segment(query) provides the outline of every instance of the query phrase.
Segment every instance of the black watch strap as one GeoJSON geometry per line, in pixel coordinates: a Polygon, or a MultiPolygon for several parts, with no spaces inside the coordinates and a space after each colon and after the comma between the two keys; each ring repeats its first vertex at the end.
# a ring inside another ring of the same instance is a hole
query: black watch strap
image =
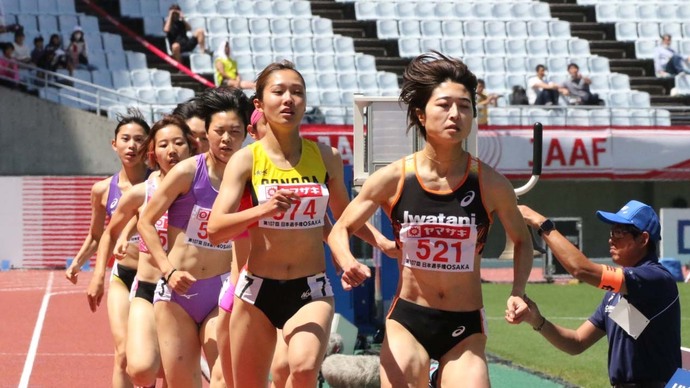
{"type": "Polygon", "coordinates": [[[540,226],[537,232],[540,237],[545,231],[548,235],[548,233],[555,229],[555,225],[553,221],[547,218],[540,226]]]}

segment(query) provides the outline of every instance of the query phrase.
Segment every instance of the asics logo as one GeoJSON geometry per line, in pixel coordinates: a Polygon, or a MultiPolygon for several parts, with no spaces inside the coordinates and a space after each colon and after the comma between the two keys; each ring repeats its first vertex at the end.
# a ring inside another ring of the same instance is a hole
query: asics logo
{"type": "Polygon", "coordinates": [[[465,326],[461,326],[459,327],[451,333],[451,336],[455,338],[456,337],[458,337],[463,334],[466,329],[465,326]]]}
{"type": "Polygon", "coordinates": [[[465,197],[461,200],[460,205],[463,207],[465,207],[472,203],[475,197],[475,193],[474,191],[470,191],[466,193],[465,197]]]}
{"type": "Polygon", "coordinates": [[[111,209],[115,209],[117,206],[119,202],[119,198],[116,198],[110,203],[109,208],[111,209]]]}

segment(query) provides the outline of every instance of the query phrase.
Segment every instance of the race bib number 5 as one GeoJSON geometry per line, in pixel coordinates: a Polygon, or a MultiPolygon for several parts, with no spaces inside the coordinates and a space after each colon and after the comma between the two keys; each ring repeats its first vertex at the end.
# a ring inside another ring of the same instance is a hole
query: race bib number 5
{"type": "Polygon", "coordinates": [[[204,208],[197,205],[194,205],[186,231],[187,243],[197,246],[210,249],[221,250],[228,250],[232,249],[232,245],[231,241],[227,241],[218,245],[214,245],[210,243],[207,229],[211,211],[210,209],[204,208]]]}
{"type": "Polygon", "coordinates": [[[474,268],[474,260],[477,235],[476,227],[472,225],[425,224],[404,224],[400,232],[400,238],[403,248],[403,266],[434,271],[451,272],[472,272],[474,268]]]}
{"type": "Polygon", "coordinates": [[[324,222],[324,218],[328,204],[329,193],[327,188],[324,184],[308,183],[302,184],[279,184],[261,185],[259,191],[259,203],[266,203],[279,190],[288,190],[293,191],[300,197],[300,201],[292,204],[290,208],[284,212],[269,218],[260,219],[259,227],[275,229],[305,229],[323,226],[324,222]]]}

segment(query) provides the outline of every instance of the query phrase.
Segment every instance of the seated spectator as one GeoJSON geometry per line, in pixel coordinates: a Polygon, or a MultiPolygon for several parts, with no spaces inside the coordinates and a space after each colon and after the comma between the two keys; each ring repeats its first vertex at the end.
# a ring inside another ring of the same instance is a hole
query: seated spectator
{"type": "Polygon", "coordinates": [[[579,71],[579,66],[574,63],[570,63],[567,68],[570,76],[561,86],[560,92],[567,98],[569,105],[599,105],[600,101],[598,94],[591,93],[590,88],[591,80],[587,77],[583,76],[579,71]]]}
{"type": "Polygon", "coordinates": [[[165,21],[163,30],[166,34],[166,38],[170,46],[173,58],[177,61],[181,63],[181,54],[185,52],[191,52],[198,44],[200,47],[200,52],[204,54],[206,50],[205,41],[205,33],[203,29],[199,28],[194,31],[191,37],[187,36],[187,31],[191,31],[191,27],[185,18],[178,4],[172,4],[169,8],[169,14],[165,21]]]}
{"type": "Polygon", "coordinates": [[[0,56],[0,85],[6,86],[12,88],[16,88],[19,80],[19,74],[17,62],[13,59],[14,49],[14,45],[11,43],[2,43],[2,56],[0,56]]]}
{"type": "Polygon", "coordinates": [[[690,73],[690,70],[688,66],[688,61],[690,61],[690,57],[685,58],[679,55],[675,50],[671,48],[671,35],[667,34],[664,34],[660,45],[656,47],[654,55],[654,64],[657,77],[671,77],[683,72],[686,73],[690,73]]]}
{"type": "Polygon", "coordinates": [[[216,86],[223,86],[234,87],[244,89],[255,89],[255,83],[251,81],[242,80],[238,72],[237,62],[230,56],[231,50],[229,41],[224,41],[214,54],[215,59],[214,62],[215,77],[214,77],[216,86]]]}
{"type": "Polygon", "coordinates": [[[80,26],[75,26],[70,38],[70,42],[67,51],[68,55],[68,59],[71,63],[73,68],[92,70],[97,70],[96,66],[89,64],[87,53],[87,49],[83,31],[80,26]]]}
{"type": "Polygon", "coordinates": [[[34,48],[31,52],[30,57],[31,55],[31,61],[34,65],[38,66],[45,51],[44,46],[44,38],[40,35],[35,38],[33,42],[34,44],[34,48]]]}
{"type": "Polygon", "coordinates": [[[68,59],[67,54],[63,48],[62,44],[62,40],[59,34],[52,34],[45,49],[44,56],[45,58],[39,66],[47,70],[55,72],[59,69],[67,69],[70,76],[73,74],[73,65],[68,59]]]}
{"type": "Polygon", "coordinates": [[[497,106],[497,100],[500,96],[493,94],[485,94],[485,82],[482,78],[477,80],[476,96],[477,106],[478,120],[478,124],[482,125],[484,124],[488,124],[488,106],[497,106]]]}
{"type": "Polygon", "coordinates": [[[30,63],[31,59],[31,52],[29,47],[24,44],[25,40],[25,35],[23,31],[19,30],[14,33],[14,40],[13,44],[14,48],[14,59],[19,62],[24,63],[30,63]]]}
{"type": "Polygon", "coordinates": [[[20,25],[15,23],[7,25],[4,23],[4,19],[3,19],[0,14],[0,33],[14,33],[18,31],[23,31],[23,26],[20,25]]]}
{"type": "Polygon", "coordinates": [[[536,75],[529,78],[527,85],[527,96],[531,105],[558,105],[559,93],[559,85],[553,82],[547,82],[547,69],[544,65],[540,64],[535,67],[536,75]]]}

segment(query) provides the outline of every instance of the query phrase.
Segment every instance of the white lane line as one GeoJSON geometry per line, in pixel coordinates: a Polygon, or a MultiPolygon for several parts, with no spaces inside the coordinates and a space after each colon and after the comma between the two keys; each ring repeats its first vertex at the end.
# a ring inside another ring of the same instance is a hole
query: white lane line
{"type": "MultiPolygon", "coordinates": [[[[114,353],[36,353],[41,356],[52,357],[86,357],[84,356],[93,357],[112,357],[114,353]]],[[[27,355],[26,353],[16,353],[0,352],[0,356],[23,357],[27,355]]]]}
{"type": "Polygon", "coordinates": [[[30,345],[22,374],[18,387],[20,388],[24,388],[28,387],[29,382],[33,367],[45,317],[51,295],[51,293],[54,277],[54,273],[50,272],[47,283],[45,292],[39,312],[30,345]]]}

